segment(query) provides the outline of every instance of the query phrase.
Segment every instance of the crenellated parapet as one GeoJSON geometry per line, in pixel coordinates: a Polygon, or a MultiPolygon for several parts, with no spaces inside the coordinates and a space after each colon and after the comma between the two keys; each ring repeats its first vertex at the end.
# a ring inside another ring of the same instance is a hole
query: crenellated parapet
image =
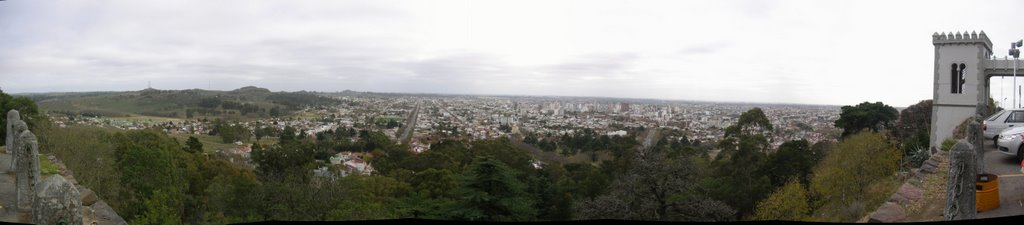
{"type": "Polygon", "coordinates": [[[968,44],[982,44],[991,52],[992,47],[992,43],[983,30],[979,33],[972,31],[969,33],[965,32],[935,33],[932,36],[933,41],[933,45],[945,45],[968,44]]]}

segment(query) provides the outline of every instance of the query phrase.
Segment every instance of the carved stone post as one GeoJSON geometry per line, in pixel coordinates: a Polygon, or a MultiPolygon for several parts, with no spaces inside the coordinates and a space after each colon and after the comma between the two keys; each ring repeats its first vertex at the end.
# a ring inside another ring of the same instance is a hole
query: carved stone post
{"type": "Polygon", "coordinates": [[[83,217],[80,193],[77,188],[59,175],[50,175],[46,179],[39,183],[38,190],[34,197],[33,206],[33,223],[38,224],[83,224],[83,217]]]}
{"type": "Polygon", "coordinates": [[[972,145],[962,140],[961,139],[950,151],[950,168],[947,183],[947,200],[943,215],[945,220],[956,220],[975,219],[977,216],[976,210],[975,181],[977,174],[975,162],[977,164],[975,152],[972,145]]]}
{"type": "Polygon", "coordinates": [[[17,162],[19,166],[16,170],[16,189],[15,187],[17,207],[19,211],[26,211],[31,210],[33,196],[35,192],[35,186],[40,178],[40,173],[38,153],[38,146],[36,136],[29,131],[23,131],[17,138],[17,162]]]}
{"type": "Polygon", "coordinates": [[[6,133],[5,145],[7,146],[7,151],[10,155],[13,150],[12,146],[14,139],[16,133],[14,131],[12,127],[12,121],[20,120],[19,112],[16,110],[10,110],[7,114],[5,129],[6,133]]]}
{"type": "Polygon", "coordinates": [[[980,174],[985,172],[984,153],[984,140],[985,140],[983,132],[981,129],[981,125],[977,122],[971,122],[968,127],[967,138],[973,146],[975,152],[976,164],[976,172],[980,174]]]}
{"type": "Polygon", "coordinates": [[[11,137],[11,141],[7,145],[8,152],[11,152],[11,165],[10,170],[16,170],[17,166],[17,157],[18,151],[14,151],[21,146],[19,142],[18,137],[21,133],[28,130],[27,124],[19,119],[15,118],[15,120],[8,120],[7,122],[11,127],[7,132],[11,137]]]}

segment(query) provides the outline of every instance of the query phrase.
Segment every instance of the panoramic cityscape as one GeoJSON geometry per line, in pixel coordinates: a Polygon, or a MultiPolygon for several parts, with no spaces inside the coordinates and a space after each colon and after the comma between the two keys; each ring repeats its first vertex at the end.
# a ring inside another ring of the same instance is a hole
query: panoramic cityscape
{"type": "Polygon", "coordinates": [[[1024,30],[1007,18],[1024,4],[1016,1],[879,1],[731,0],[713,1],[525,0],[240,1],[0,0],[0,134],[0,222],[27,224],[232,224],[285,221],[519,222],[564,221],[801,222],[882,223],[1009,219],[1024,215],[1024,163],[1024,115],[1017,73],[1024,30]]]}
{"type": "MultiPolygon", "coordinates": [[[[410,151],[421,152],[428,150],[430,143],[445,139],[462,139],[467,140],[533,137],[539,140],[553,140],[589,129],[610,136],[626,136],[631,131],[658,128],[680,131],[681,135],[674,138],[715,144],[724,137],[726,127],[737,122],[741,113],[753,107],[761,107],[776,129],[768,137],[774,149],[787,140],[803,139],[811,142],[836,141],[842,130],[834,127],[833,123],[839,116],[839,106],[689,102],[643,99],[617,99],[586,97],[549,97],[438,95],[429,96],[406,94],[380,94],[366,93],[343,95],[323,93],[341,102],[336,105],[303,108],[297,112],[300,116],[259,119],[229,122],[252,131],[270,128],[279,131],[291,126],[301,134],[315,139],[317,133],[347,129],[366,130],[380,129],[391,139],[409,144],[410,151]],[[374,121],[395,120],[400,126],[377,126],[374,121]]],[[[191,118],[175,120],[71,115],[51,115],[53,121],[61,127],[77,124],[109,127],[127,130],[154,128],[173,134],[210,135],[216,124],[205,116],[195,115],[191,118]]],[[[247,155],[249,145],[215,150],[247,155]]]]}
{"type": "MultiPolygon", "coordinates": [[[[736,123],[741,113],[753,107],[761,107],[777,129],[770,137],[773,147],[780,145],[782,140],[806,139],[812,142],[835,141],[841,131],[832,126],[840,111],[838,106],[726,103],[568,97],[435,96],[400,95],[396,94],[371,95],[335,96],[343,105],[305,108],[298,112],[308,116],[285,118],[263,119],[236,123],[252,131],[268,127],[281,130],[287,125],[303,131],[304,135],[313,136],[317,133],[340,128],[371,129],[373,124],[365,122],[380,118],[391,118],[400,122],[403,126],[384,129],[389,138],[405,140],[409,136],[413,143],[427,142],[443,138],[490,139],[524,133],[557,137],[588,129],[611,135],[626,135],[619,130],[658,127],[682,131],[687,139],[713,143],[724,137],[724,128],[736,123]],[[502,130],[501,126],[509,126],[508,130],[502,130]]],[[[214,125],[212,121],[200,116],[175,122],[173,121],[81,116],[77,117],[57,116],[52,118],[58,125],[83,124],[130,130],[158,128],[166,132],[180,134],[208,134],[214,125]]]]}

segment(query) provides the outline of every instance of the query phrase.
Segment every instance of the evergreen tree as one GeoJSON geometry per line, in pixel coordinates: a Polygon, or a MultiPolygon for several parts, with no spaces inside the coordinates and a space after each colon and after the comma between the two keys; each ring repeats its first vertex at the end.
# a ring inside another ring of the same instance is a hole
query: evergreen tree
{"type": "Polygon", "coordinates": [[[257,144],[253,145],[251,154],[251,158],[256,167],[256,173],[262,181],[287,181],[306,182],[311,175],[310,171],[314,170],[314,149],[307,144],[296,142],[291,142],[270,146],[264,146],[257,144]]]}
{"type": "Polygon", "coordinates": [[[736,211],[723,202],[709,198],[705,193],[709,191],[699,185],[700,169],[688,158],[675,158],[667,157],[663,154],[654,154],[642,157],[637,157],[637,161],[629,171],[616,179],[611,185],[607,193],[592,199],[585,199],[577,204],[577,219],[610,219],[676,221],[726,221],[734,219],[736,211]]]}
{"type": "Polygon", "coordinates": [[[535,219],[537,212],[533,207],[533,201],[526,192],[526,186],[520,181],[516,179],[516,172],[494,157],[484,156],[475,159],[468,172],[460,181],[461,186],[457,191],[461,201],[453,211],[455,219],[491,221],[526,221],[535,219]]]}
{"type": "Polygon", "coordinates": [[[780,145],[776,152],[770,155],[763,171],[768,175],[772,183],[772,186],[779,187],[792,178],[795,178],[804,184],[808,184],[813,166],[817,163],[811,150],[809,143],[805,140],[795,140],[793,141],[788,141],[780,145]]]}
{"type": "Polygon", "coordinates": [[[296,140],[296,132],[297,132],[295,128],[290,126],[286,126],[281,133],[279,137],[279,142],[284,143],[294,141],[296,140]]]}
{"type": "Polygon", "coordinates": [[[892,122],[896,120],[899,114],[896,109],[881,102],[870,103],[864,102],[854,106],[842,106],[840,117],[835,123],[836,127],[844,129],[841,137],[846,137],[852,134],[859,132],[864,129],[868,129],[874,132],[879,132],[880,129],[888,129],[892,127],[892,122]]]}
{"type": "MultiPolygon", "coordinates": [[[[5,93],[0,89],[0,133],[5,134],[6,136],[7,113],[11,110],[18,110],[21,118],[28,126],[30,130],[35,130],[37,123],[46,120],[45,115],[42,115],[34,101],[26,97],[14,97],[5,93]]],[[[0,140],[0,144],[6,145],[6,138],[0,140]]]]}
{"type": "Polygon", "coordinates": [[[760,108],[754,108],[742,114],[740,120],[726,129],[727,137],[718,142],[718,148],[722,150],[711,164],[712,169],[711,176],[707,178],[707,184],[715,188],[709,188],[710,195],[715,199],[723,201],[737,210],[740,217],[745,217],[751,215],[758,201],[768,195],[773,188],[770,176],[765,175],[771,173],[764,168],[770,166],[767,162],[769,158],[770,147],[768,138],[766,136],[773,126],[760,108]]]}
{"type": "Polygon", "coordinates": [[[196,137],[192,136],[190,136],[186,142],[186,146],[185,150],[190,153],[198,153],[203,152],[203,145],[196,137]]]}
{"type": "Polygon", "coordinates": [[[121,180],[121,190],[120,197],[126,201],[125,207],[120,211],[125,218],[133,218],[148,210],[153,210],[143,201],[149,199],[172,199],[175,204],[172,209],[178,210],[175,215],[182,215],[184,193],[188,187],[188,169],[193,167],[182,152],[179,143],[159,130],[150,129],[125,133],[116,135],[117,145],[115,152],[116,165],[122,173],[121,180]],[[156,196],[158,191],[167,196],[156,196]]]}
{"type": "Polygon", "coordinates": [[[774,129],[770,121],[766,116],[761,108],[755,107],[741,114],[741,115],[737,123],[726,128],[725,135],[727,137],[742,135],[765,134],[763,133],[774,129]]]}

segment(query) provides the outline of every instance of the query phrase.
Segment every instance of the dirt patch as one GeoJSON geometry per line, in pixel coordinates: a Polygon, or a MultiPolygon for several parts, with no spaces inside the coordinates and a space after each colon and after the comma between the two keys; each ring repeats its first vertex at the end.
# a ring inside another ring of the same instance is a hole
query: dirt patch
{"type": "Polygon", "coordinates": [[[938,164],[937,172],[933,174],[926,174],[920,182],[919,188],[924,189],[922,201],[916,201],[906,205],[905,208],[908,216],[906,222],[942,221],[944,208],[946,204],[946,188],[948,176],[949,164],[947,159],[938,164]]]}

